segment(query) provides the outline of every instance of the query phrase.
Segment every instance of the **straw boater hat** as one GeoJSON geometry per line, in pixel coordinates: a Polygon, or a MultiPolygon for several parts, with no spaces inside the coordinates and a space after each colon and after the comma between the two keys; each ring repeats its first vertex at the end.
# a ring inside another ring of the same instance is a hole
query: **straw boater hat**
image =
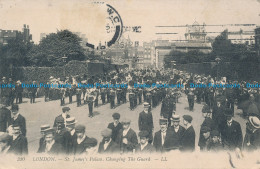
{"type": "Polygon", "coordinates": [[[44,124],[46,125],[42,125],[41,128],[41,132],[46,132],[49,128],[50,130],[50,125],[48,124],[44,124]]]}
{"type": "Polygon", "coordinates": [[[258,117],[254,116],[249,116],[249,121],[254,128],[259,129],[260,127],[260,121],[258,117]]]}
{"type": "Polygon", "coordinates": [[[66,126],[71,125],[73,125],[77,123],[77,120],[76,122],[75,117],[69,117],[71,118],[67,118],[66,121],[66,126]]]}

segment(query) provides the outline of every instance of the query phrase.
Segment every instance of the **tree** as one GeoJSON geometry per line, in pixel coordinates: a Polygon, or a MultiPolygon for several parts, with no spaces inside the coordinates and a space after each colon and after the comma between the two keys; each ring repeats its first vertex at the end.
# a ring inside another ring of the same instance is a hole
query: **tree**
{"type": "Polygon", "coordinates": [[[67,62],[71,60],[77,60],[81,61],[86,59],[83,48],[80,44],[81,40],[76,34],[74,34],[68,30],[61,30],[63,31],[59,31],[56,33],[52,33],[50,34],[40,42],[38,46],[35,46],[31,52],[29,53],[28,57],[32,65],[39,66],[61,66],[65,64],[62,58],[62,57],[66,56],[67,58],[67,62]]]}

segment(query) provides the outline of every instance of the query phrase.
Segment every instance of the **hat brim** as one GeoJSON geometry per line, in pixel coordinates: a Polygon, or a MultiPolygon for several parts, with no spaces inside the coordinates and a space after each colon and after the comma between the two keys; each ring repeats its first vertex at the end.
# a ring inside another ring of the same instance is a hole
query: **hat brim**
{"type": "Polygon", "coordinates": [[[254,116],[249,116],[249,121],[250,123],[254,128],[259,129],[260,127],[260,126],[255,126],[255,125],[252,120],[254,116]]]}
{"type": "Polygon", "coordinates": [[[72,123],[67,124],[69,123],[66,123],[66,126],[74,125],[78,122],[76,121],[72,123]]]}

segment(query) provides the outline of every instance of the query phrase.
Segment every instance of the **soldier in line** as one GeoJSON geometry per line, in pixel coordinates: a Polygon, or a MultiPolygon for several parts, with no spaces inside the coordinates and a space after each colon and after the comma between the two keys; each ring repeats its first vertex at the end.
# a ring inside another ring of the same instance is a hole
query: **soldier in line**
{"type": "MultiPolygon", "coordinates": [[[[35,103],[35,99],[37,94],[38,88],[36,87],[33,87],[29,88],[29,89],[30,103],[33,104],[31,103],[35,103]]],[[[33,84],[36,85],[36,81],[33,81],[33,84]]]]}
{"type": "Polygon", "coordinates": [[[93,89],[89,89],[87,93],[88,93],[87,96],[88,94],[87,99],[87,100],[89,111],[89,117],[92,118],[93,116],[93,108],[94,102],[96,98],[95,91],[93,89]]]}
{"type": "Polygon", "coordinates": [[[155,148],[149,143],[150,136],[148,135],[150,135],[148,131],[144,130],[142,131],[140,131],[138,135],[139,135],[140,139],[140,143],[137,145],[136,149],[136,153],[139,154],[150,154],[155,152],[155,148]]]}
{"type": "Polygon", "coordinates": [[[122,91],[122,89],[118,88],[116,90],[117,104],[118,105],[120,105],[121,101],[122,97],[121,99],[122,91]]]}
{"type": "MultiPolygon", "coordinates": [[[[160,115],[164,117],[162,118],[167,118],[170,123],[170,120],[174,111],[174,103],[169,93],[167,93],[165,98],[164,98],[162,102],[161,111],[160,115]]],[[[171,125],[169,122],[169,126],[171,125]]]]}
{"type": "Polygon", "coordinates": [[[106,88],[101,88],[100,91],[101,95],[101,99],[103,106],[106,102],[106,88]]]}
{"type": "Polygon", "coordinates": [[[115,113],[112,115],[114,122],[110,123],[109,123],[107,128],[111,129],[112,130],[112,134],[111,137],[113,141],[117,141],[116,140],[119,134],[119,132],[123,127],[121,123],[119,122],[120,116],[120,114],[119,113],[115,113]]]}
{"type": "Polygon", "coordinates": [[[12,125],[12,129],[13,131],[12,135],[12,139],[9,150],[8,149],[8,153],[14,154],[17,155],[27,155],[28,153],[28,142],[26,137],[22,135],[21,131],[21,127],[17,124],[13,124],[15,125],[12,125]]]}
{"type": "Polygon", "coordinates": [[[193,91],[191,90],[190,89],[187,95],[188,95],[188,96],[189,110],[192,111],[193,111],[194,105],[194,96],[195,98],[193,91]]]}
{"type": "Polygon", "coordinates": [[[111,137],[112,137],[112,130],[108,128],[106,129],[104,129],[101,133],[101,134],[103,138],[99,145],[98,152],[98,153],[103,154],[109,154],[118,153],[120,152],[120,148],[118,144],[113,141],[111,137]]]}
{"type": "Polygon", "coordinates": [[[82,90],[79,88],[77,88],[76,91],[76,95],[77,107],[81,106],[81,100],[82,90]]]}
{"type": "Polygon", "coordinates": [[[17,84],[15,89],[16,99],[16,104],[21,104],[22,103],[22,99],[23,95],[22,96],[23,91],[22,84],[21,86],[21,81],[19,80],[18,79],[17,84]]]}
{"type": "Polygon", "coordinates": [[[129,93],[129,98],[130,106],[130,110],[134,110],[135,106],[135,102],[134,101],[135,97],[134,88],[130,86],[129,87],[128,91],[129,93]]]}
{"type": "Polygon", "coordinates": [[[138,127],[139,125],[139,131],[144,131],[144,130],[148,132],[149,136],[149,139],[148,141],[151,145],[153,138],[152,134],[153,132],[154,126],[153,122],[153,118],[152,114],[149,110],[149,105],[150,107],[149,103],[145,102],[144,105],[144,110],[140,113],[139,114],[138,127]]]}
{"type": "Polygon", "coordinates": [[[119,132],[119,134],[116,142],[120,145],[120,152],[121,154],[126,153],[133,153],[136,148],[138,141],[136,133],[133,129],[130,128],[130,123],[132,122],[128,119],[123,119],[121,122],[123,126],[123,130],[122,128],[119,132]]]}
{"type": "Polygon", "coordinates": [[[97,88],[95,89],[93,94],[95,95],[94,100],[94,107],[98,107],[99,93],[99,89],[97,88]]]}
{"type": "Polygon", "coordinates": [[[61,104],[59,105],[64,106],[65,104],[65,98],[66,92],[66,88],[60,88],[60,100],[61,104]]]}
{"type": "Polygon", "coordinates": [[[41,136],[39,143],[39,147],[37,153],[40,153],[42,150],[45,143],[46,143],[45,140],[46,131],[50,129],[50,125],[48,124],[43,125],[41,127],[41,132],[40,130],[41,134],[42,138],[41,136]]]}
{"type": "Polygon", "coordinates": [[[185,152],[187,151],[191,152],[195,150],[195,131],[192,125],[191,124],[193,118],[189,115],[184,115],[183,118],[183,124],[184,124],[186,129],[183,135],[182,142],[182,146],[181,151],[185,152]]]}
{"type": "Polygon", "coordinates": [[[112,88],[108,91],[110,91],[110,98],[109,96],[110,103],[110,107],[111,109],[115,109],[115,100],[116,92],[114,88],[112,88]]]}
{"type": "MultiPolygon", "coordinates": [[[[47,102],[49,98],[49,101],[50,99],[50,97],[49,97],[50,93],[50,88],[49,87],[45,87],[44,90],[44,101],[47,102]]],[[[49,82],[47,82],[47,85],[49,85],[49,82]]]]}

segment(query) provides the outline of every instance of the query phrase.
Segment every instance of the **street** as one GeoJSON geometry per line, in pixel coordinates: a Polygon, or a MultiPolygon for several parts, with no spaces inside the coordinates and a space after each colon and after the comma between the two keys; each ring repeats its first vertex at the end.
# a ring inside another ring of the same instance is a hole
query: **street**
{"type": "MultiPolygon", "coordinates": [[[[107,127],[108,123],[113,122],[112,114],[116,112],[121,113],[121,119],[125,117],[131,119],[131,127],[138,135],[138,118],[139,114],[143,109],[143,105],[138,105],[136,109],[132,111],[129,108],[129,102],[126,103],[119,106],[114,109],[110,109],[110,104],[101,105],[101,100],[99,100],[99,107],[94,109],[94,117],[92,118],[88,117],[88,108],[87,104],[80,107],[76,107],[76,98],[74,95],[72,104],[66,104],[70,101],[66,97],[65,101],[66,106],[70,107],[70,115],[76,118],[78,124],[82,124],[86,126],[86,135],[89,137],[94,137],[100,142],[102,138],[101,135],[101,131],[107,127]]],[[[44,102],[44,98],[36,98],[36,103],[31,105],[29,99],[25,98],[24,103],[19,105],[20,107],[20,113],[26,118],[28,146],[29,150],[29,153],[36,153],[39,145],[40,133],[40,126],[44,124],[48,124],[53,125],[55,117],[62,113],[62,108],[60,105],[60,100],[44,102]]],[[[204,104],[199,104],[195,103],[193,112],[188,110],[188,103],[187,96],[183,93],[177,104],[176,114],[179,114],[181,117],[181,121],[180,123],[183,127],[183,122],[182,115],[187,114],[191,115],[193,118],[192,124],[194,127],[196,135],[196,150],[199,150],[198,143],[200,126],[203,121],[203,117],[201,111],[204,104]]],[[[160,131],[159,123],[161,104],[152,110],[154,125],[154,132],[160,131]]],[[[244,137],[246,125],[246,120],[241,117],[241,111],[235,108],[235,115],[234,119],[240,123],[244,137]]]]}

